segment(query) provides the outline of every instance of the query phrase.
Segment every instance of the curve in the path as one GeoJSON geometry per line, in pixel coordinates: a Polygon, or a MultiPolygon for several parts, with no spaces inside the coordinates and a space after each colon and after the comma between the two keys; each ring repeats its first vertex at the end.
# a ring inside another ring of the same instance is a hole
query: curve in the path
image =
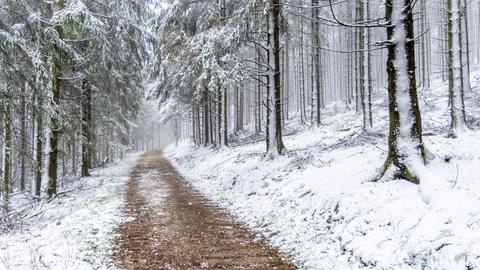
{"type": "Polygon", "coordinates": [[[232,269],[275,269],[284,270],[295,269],[295,267],[281,258],[280,254],[269,246],[264,240],[258,239],[252,231],[235,222],[222,210],[214,206],[189,185],[185,180],[163,156],[161,151],[147,153],[141,157],[132,172],[129,180],[124,213],[130,220],[117,229],[118,236],[113,251],[113,258],[118,268],[123,269],[232,269]]]}

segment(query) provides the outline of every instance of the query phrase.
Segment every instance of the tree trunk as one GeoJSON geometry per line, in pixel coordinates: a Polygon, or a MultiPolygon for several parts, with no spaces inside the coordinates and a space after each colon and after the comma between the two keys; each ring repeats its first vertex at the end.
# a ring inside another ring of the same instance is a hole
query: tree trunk
{"type": "Polygon", "coordinates": [[[281,71],[280,58],[281,54],[280,47],[281,49],[280,40],[280,23],[281,9],[280,0],[273,0],[273,10],[272,14],[273,24],[273,45],[274,67],[274,87],[275,109],[275,132],[277,151],[280,155],[284,154],[285,148],[283,141],[282,128],[282,117],[281,90],[281,71]]]}
{"type": "Polygon", "coordinates": [[[198,105],[196,105],[196,119],[197,125],[196,123],[197,128],[197,132],[198,144],[199,146],[203,144],[202,132],[201,127],[201,115],[200,106],[198,105]]]}
{"type": "Polygon", "coordinates": [[[44,136],[43,117],[43,112],[42,108],[43,104],[43,98],[41,94],[37,92],[37,96],[36,98],[37,102],[36,107],[34,110],[37,119],[36,130],[36,138],[35,157],[36,155],[35,162],[35,195],[39,198],[41,195],[42,171],[43,161],[43,140],[44,136]]]}
{"type": "MultiPolygon", "coordinates": [[[[372,70],[372,64],[371,41],[371,28],[367,28],[367,58],[366,56],[367,64],[367,86],[366,91],[367,91],[365,104],[366,110],[366,119],[365,123],[367,130],[373,127],[372,104],[372,93],[373,89],[372,70]]],[[[366,7],[366,14],[368,22],[371,20],[370,11],[370,1],[367,0],[366,7]]]]}
{"type": "Polygon", "coordinates": [[[428,56],[426,56],[430,53],[427,51],[427,41],[428,33],[426,33],[427,16],[425,0],[420,0],[420,33],[421,37],[420,44],[419,44],[421,48],[421,58],[422,64],[421,62],[422,70],[422,86],[425,90],[426,89],[430,88],[430,78],[429,69],[428,64],[429,66],[428,56]]]}
{"type": "Polygon", "coordinates": [[[195,146],[199,145],[198,144],[198,141],[196,135],[196,129],[195,110],[195,106],[193,103],[191,106],[191,117],[192,123],[191,121],[192,129],[192,139],[195,146]]]}
{"type": "Polygon", "coordinates": [[[4,209],[7,213],[9,210],[9,194],[12,188],[12,124],[11,111],[10,104],[4,104],[4,147],[4,157],[3,180],[4,184],[3,189],[4,201],[3,203],[4,209]]]}
{"type": "MultiPolygon", "coordinates": [[[[464,5],[461,9],[463,16],[465,32],[465,41],[466,61],[466,70],[464,71],[465,75],[465,90],[467,91],[471,91],[470,72],[470,48],[469,29],[468,16],[468,12],[467,1],[463,0],[464,5]]],[[[459,4],[461,7],[461,4],[459,0],[459,4]]]]}
{"type": "MultiPolygon", "coordinates": [[[[305,93],[305,81],[304,60],[304,25],[303,8],[299,11],[301,12],[300,19],[300,40],[299,49],[300,65],[299,69],[300,75],[300,82],[299,80],[300,88],[300,104],[301,124],[305,123],[306,119],[306,105],[305,98],[306,100],[305,93]]],[[[277,0],[273,0],[271,1],[278,2],[277,0]]]]}
{"type": "Polygon", "coordinates": [[[212,98],[210,98],[210,92],[209,95],[209,101],[207,105],[208,107],[208,118],[210,131],[209,129],[210,140],[209,138],[210,144],[214,144],[215,143],[214,138],[215,135],[214,130],[215,121],[213,117],[214,111],[213,113],[214,108],[212,98]]]}
{"type": "MultiPolygon", "coordinates": [[[[258,81],[256,87],[256,133],[259,134],[262,130],[262,88],[261,84],[262,78],[260,72],[258,72],[257,79],[258,81]]],[[[255,45],[256,53],[256,61],[257,65],[256,66],[257,70],[260,71],[261,67],[260,66],[261,57],[261,53],[260,49],[258,45],[255,45]]]]}
{"type": "Polygon", "coordinates": [[[207,87],[206,86],[203,93],[204,111],[204,145],[205,147],[210,145],[211,141],[210,142],[210,137],[209,130],[210,132],[209,123],[209,96],[208,91],[209,91],[207,87]]]}
{"type": "Polygon", "coordinates": [[[21,165],[20,172],[20,190],[23,191],[25,190],[26,171],[27,143],[26,119],[26,91],[25,91],[27,86],[25,85],[26,86],[22,88],[20,109],[21,125],[20,135],[21,143],[20,150],[20,167],[21,165]]]}
{"type": "Polygon", "coordinates": [[[223,108],[224,112],[223,115],[224,115],[223,119],[224,123],[223,132],[224,133],[223,137],[224,141],[224,145],[228,147],[229,146],[228,141],[228,93],[226,89],[224,91],[224,101],[223,108]]]}
{"type": "MultiPolygon", "coordinates": [[[[62,64],[61,63],[60,54],[58,48],[55,48],[53,59],[53,68],[52,75],[53,81],[52,88],[52,106],[56,114],[51,117],[50,151],[48,169],[48,183],[47,193],[50,198],[57,193],[57,177],[58,159],[60,131],[60,109],[61,87],[60,83],[61,69],[62,64]]],[[[64,0],[57,0],[54,4],[54,11],[58,13],[64,9],[64,0]]],[[[63,26],[58,25],[54,27],[60,39],[63,39],[63,26]]]]}
{"type": "Polygon", "coordinates": [[[81,124],[82,131],[82,146],[81,144],[82,152],[82,163],[81,176],[84,177],[90,176],[89,169],[92,168],[92,147],[93,145],[92,136],[92,88],[87,79],[82,79],[82,126],[81,124]]]}
{"type": "Polygon", "coordinates": [[[388,49],[387,70],[388,76],[388,93],[389,115],[390,123],[388,144],[389,152],[382,172],[378,180],[386,174],[388,170],[392,171],[394,177],[404,179],[418,185],[420,181],[419,177],[412,171],[412,161],[418,160],[422,162],[426,161],[425,151],[422,139],[422,128],[417,96],[415,72],[415,52],[413,22],[412,5],[410,0],[387,0],[385,5],[386,7],[386,20],[392,23],[387,28],[387,37],[390,42],[387,47],[388,49]]]}
{"type": "Polygon", "coordinates": [[[462,45],[461,20],[459,7],[460,5],[459,0],[447,0],[447,23],[448,39],[447,43],[448,51],[448,70],[450,119],[450,124],[449,137],[457,137],[457,129],[466,126],[466,122],[463,92],[463,73],[461,49],[462,45]]]}
{"type": "Polygon", "coordinates": [[[319,18],[319,12],[318,8],[319,4],[319,0],[312,0],[312,6],[314,7],[312,13],[314,18],[313,23],[313,35],[314,59],[313,58],[314,63],[314,67],[315,73],[314,71],[315,81],[315,97],[316,105],[315,103],[316,113],[316,123],[317,127],[321,125],[321,75],[320,42],[319,33],[320,35],[319,18]]]}
{"type": "Polygon", "coordinates": [[[222,90],[219,82],[219,87],[217,90],[217,103],[218,101],[217,108],[217,127],[218,133],[217,144],[219,148],[222,144],[223,143],[222,138],[222,124],[223,126],[222,119],[222,112],[223,114],[222,107],[222,103],[223,99],[222,94],[222,90]]]}
{"type": "Polygon", "coordinates": [[[71,151],[72,164],[71,170],[72,168],[72,173],[76,178],[77,174],[77,146],[76,142],[77,138],[77,132],[76,130],[72,133],[71,140],[71,146],[72,150],[71,151]]]}

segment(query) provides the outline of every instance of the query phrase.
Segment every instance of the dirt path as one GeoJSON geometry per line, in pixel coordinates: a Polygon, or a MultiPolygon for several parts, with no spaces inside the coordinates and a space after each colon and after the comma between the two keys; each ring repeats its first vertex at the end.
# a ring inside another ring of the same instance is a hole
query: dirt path
{"type": "Polygon", "coordinates": [[[257,239],[251,231],[233,221],[221,210],[211,205],[209,201],[188,185],[175,169],[163,156],[161,152],[153,152],[144,155],[138,162],[132,173],[128,184],[127,199],[125,215],[133,219],[117,229],[118,235],[113,253],[114,260],[120,269],[241,269],[296,269],[292,265],[282,260],[277,252],[271,248],[262,240],[257,239]]]}

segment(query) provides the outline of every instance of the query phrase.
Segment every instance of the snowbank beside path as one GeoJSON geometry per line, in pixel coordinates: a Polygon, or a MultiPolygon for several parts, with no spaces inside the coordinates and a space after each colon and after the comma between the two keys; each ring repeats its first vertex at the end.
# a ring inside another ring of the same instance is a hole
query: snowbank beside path
{"type": "MultiPolygon", "coordinates": [[[[177,147],[171,146],[165,150],[167,156],[195,187],[212,200],[257,231],[288,256],[302,269],[478,269],[480,262],[480,136],[479,130],[465,132],[455,139],[446,138],[443,126],[448,124],[448,108],[446,92],[442,92],[444,87],[438,84],[437,88],[422,94],[426,146],[437,157],[425,168],[421,169],[422,182],[418,187],[405,181],[394,181],[375,183],[368,181],[375,175],[385,159],[387,146],[386,141],[387,120],[384,100],[378,99],[374,106],[376,120],[373,132],[365,135],[361,131],[361,118],[351,111],[339,112],[335,105],[324,110],[324,125],[319,128],[305,130],[285,138],[285,145],[290,151],[287,155],[271,160],[263,159],[264,142],[217,150],[193,147],[186,141],[177,147]]],[[[479,77],[476,73],[475,92],[471,93],[466,105],[477,109],[479,77]]],[[[469,109],[469,113],[478,120],[480,114],[478,110],[469,109]]],[[[299,129],[295,124],[288,123],[287,128],[299,129]]]]}
{"type": "Polygon", "coordinates": [[[0,235],[0,269],[10,270],[31,269],[56,269],[60,270],[73,269],[113,269],[112,265],[108,255],[115,236],[113,230],[122,220],[121,212],[124,202],[124,194],[129,174],[136,161],[137,155],[128,155],[126,159],[114,165],[92,171],[92,176],[78,180],[64,190],[71,191],[57,197],[50,203],[37,203],[33,205],[28,217],[24,220],[25,224],[19,226],[17,230],[8,234],[0,235]]]}

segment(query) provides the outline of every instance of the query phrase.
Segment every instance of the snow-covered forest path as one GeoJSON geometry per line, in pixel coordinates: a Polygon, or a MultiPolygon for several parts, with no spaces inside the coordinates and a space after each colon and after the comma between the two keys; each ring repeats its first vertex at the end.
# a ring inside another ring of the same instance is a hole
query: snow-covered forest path
{"type": "Polygon", "coordinates": [[[254,233],[243,226],[235,222],[222,210],[214,206],[204,197],[194,190],[165,158],[159,150],[143,155],[138,161],[131,174],[128,185],[126,204],[124,212],[130,221],[120,226],[117,230],[118,235],[113,252],[113,256],[117,266],[122,269],[295,269],[295,267],[283,260],[277,251],[268,246],[266,242],[257,238],[254,233]]]}

